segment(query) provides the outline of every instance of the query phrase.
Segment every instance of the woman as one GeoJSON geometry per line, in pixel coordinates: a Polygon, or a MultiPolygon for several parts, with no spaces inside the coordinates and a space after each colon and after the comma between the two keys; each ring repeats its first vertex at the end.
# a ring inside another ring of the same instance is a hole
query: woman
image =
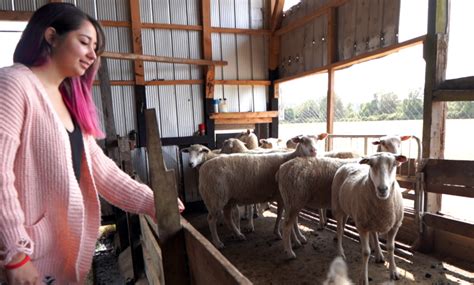
{"type": "MultiPolygon", "coordinates": [[[[98,22],[71,4],[61,3],[50,3],[37,10],[30,20],[15,50],[13,66],[0,69],[0,270],[4,269],[10,284],[61,284],[82,283],[89,271],[100,224],[99,194],[111,203],[129,212],[155,215],[153,193],[147,186],[137,183],[120,170],[113,161],[107,158],[95,142],[95,138],[103,136],[99,126],[91,95],[91,86],[98,68],[98,57],[105,47],[104,34],[98,22]]],[[[181,212],[185,207],[179,202],[181,212]]]]}

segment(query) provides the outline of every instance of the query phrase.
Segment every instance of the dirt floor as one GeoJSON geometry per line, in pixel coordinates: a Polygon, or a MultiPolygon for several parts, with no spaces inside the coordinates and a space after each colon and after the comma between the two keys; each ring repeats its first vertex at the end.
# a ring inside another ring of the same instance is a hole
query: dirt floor
{"type": "MultiPolygon", "coordinates": [[[[335,233],[331,230],[315,231],[316,225],[315,221],[304,220],[300,218],[300,227],[303,233],[308,239],[308,243],[295,250],[297,256],[296,260],[286,260],[282,243],[272,234],[276,215],[274,209],[264,212],[264,217],[255,218],[255,232],[246,234],[247,241],[238,241],[233,239],[231,231],[224,225],[218,226],[218,233],[226,247],[220,252],[251,281],[255,284],[321,284],[325,279],[329,265],[335,256],[336,250],[336,244],[333,240],[335,233]]],[[[393,284],[474,284],[474,265],[463,265],[463,269],[438,260],[432,257],[417,253],[413,254],[409,251],[398,248],[395,253],[398,270],[402,279],[393,284]]],[[[346,238],[343,243],[349,269],[349,276],[354,282],[358,279],[361,257],[360,246],[357,240],[346,238]]],[[[369,279],[371,284],[392,284],[384,282],[389,281],[388,261],[383,264],[376,264],[372,257],[369,261],[369,279]]],[[[210,240],[210,234],[206,218],[207,214],[202,212],[200,213],[188,213],[185,217],[190,223],[206,237],[210,240]]]]}

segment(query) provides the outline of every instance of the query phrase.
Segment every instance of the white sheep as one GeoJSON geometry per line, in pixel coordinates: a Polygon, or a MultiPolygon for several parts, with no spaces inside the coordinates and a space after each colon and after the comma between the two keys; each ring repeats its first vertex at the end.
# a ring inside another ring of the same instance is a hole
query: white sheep
{"type": "Polygon", "coordinates": [[[323,282],[323,285],[349,285],[353,284],[351,280],[349,279],[347,266],[345,262],[342,258],[338,256],[332,261],[327,275],[327,279],[323,282]]]}
{"type": "Polygon", "coordinates": [[[259,141],[261,145],[260,147],[264,149],[277,149],[281,148],[282,139],[276,138],[268,138],[264,139],[260,139],[259,141]]]}
{"type": "MultiPolygon", "coordinates": [[[[332,187],[332,210],[337,222],[338,255],[345,257],[342,245],[343,230],[348,217],[351,216],[359,233],[362,252],[362,263],[359,283],[368,285],[368,261],[370,253],[369,238],[369,233],[387,233],[387,249],[389,256],[389,263],[390,279],[398,280],[399,276],[394,259],[394,240],[403,219],[403,200],[396,177],[396,168],[408,159],[404,156],[383,152],[375,154],[363,159],[359,163],[347,164],[339,168],[335,175],[332,187]]],[[[375,258],[383,258],[383,254],[375,258]]]]}
{"type": "Polygon", "coordinates": [[[189,165],[191,168],[195,168],[199,166],[205,162],[220,155],[221,154],[213,151],[212,151],[207,147],[203,145],[198,144],[194,144],[189,147],[181,150],[184,153],[188,153],[189,155],[189,165]]]}
{"type": "MultiPolygon", "coordinates": [[[[208,210],[208,221],[212,237],[213,244],[218,248],[222,248],[224,245],[219,238],[216,227],[216,221],[219,211],[224,210],[224,217],[227,223],[236,236],[241,240],[246,239],[230,217],[232,208],[237,204],[245,205],[270,201],[276,201],[279,205],[277,213],[277,220],[275,224],[274,232],[278,235],[282,209],[281,204],[281,198],[279,194],[278,187],[274,178],[277,171],[282,163],[298,156],[316,156],[316,139],[303,136],[295,139],[300,143],[295,151],[290,153],[276,153],[257,155],[253,155],[237,154],[226,156],[217,157],[203,164],[199,173],[199,191],[208,210]]],[[[317,139],[322,139],[326,138],[327,134],[320,134],[317,139]]]]}
{"type": "Polygon", "coordinates": [[[401,136],[391,135],[389,136],[384,136],[380,138],[376,141],[372,142],[373,145],[377,145],[377,152],[385,152],[396,153],[400,153],[401,149],[401,142],[407,140],[411,138],[411,136],[401,136]]]}
{"type": "MultiPolygon", "coordinates": [[[[354,160],[331,158],[326,157],[312,158],[300,157],[289,161],[281,165],[276,176],[278,181],[279,191],[283,201],[285,210],[285,216],[283,230],[283,243],[286,255],[290,259],[296,257],[291,245],[291,239],[290,234],[294,228],[296,236],[293,236],[295,244],[299,247],[302,243],[306,243],[306,238],[302,235],[297,226],[297,220],[299,212],[306,206],[310,205],[315,208],[326,209],[331,207],[331,187],[334,176],[338,168],[343,165],[358,160],[354,160]]],[[[323,228],[324,222],[320,216],[320,228],[323,228]]]]}
{"type": "Polygon", "coordinates": [[[236,136],[236,138],[246,143],[246,147],[249,149],[254,149],[258,148],[258,139],[256,135],[249,129],[247,129],[247,130],[236,136]]]}

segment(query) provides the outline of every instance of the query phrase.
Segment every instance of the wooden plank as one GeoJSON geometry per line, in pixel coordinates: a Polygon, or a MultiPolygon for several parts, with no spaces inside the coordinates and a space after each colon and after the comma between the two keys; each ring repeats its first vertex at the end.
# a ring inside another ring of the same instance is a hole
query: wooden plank
{"type": "Polygon", "coordinates": [[[302,28],[304,31],[303,55],[303,59],[304,71],[310,70],[310,69],[314,68],[313,61],[313,52],[315,45],[316,41],[314,38],[314,23],[308,23],[302,28]]]}
{"type": "Polygon", "coordinates": [[[33,12],[25,11],[0,11],[0,21],[29,21],[30,17],[32,16],[33,12]]]}
{"type": "MultiPolygon", "coordinates": [[[[127,80],[110,80],[109,83],[110,85],[115,86],[133,86],[135,83],[135,81],[127,80]]],[[[95,80],[93,83],[93,85],[100,85],[100,81],[99,80],[95,80]]]]}
{"type": "Polygon", "coordinates": [[[234,34],[238,34],[255,35],[268,36],[271,34],[271,30],[259,29],[251,29],[233,28],[232,28],[211,27],[211,32],[214,33],[223,33],[234,34]]]}
{"type": "Polygon", "coordinates": [[[337,31],[337,11],[335,7],[333,7],[329,9],[327,16],[327,22],[328,20],[327,29],[327,59],[326,64],[331,64],[337,61],[338,38],[337,31]]]}
{"type": "Polygon", "coordinates": [[[211,33],[211,25],[210,0],[202,0],[201,3],[201,11],[202,15],[201,15],[203,31],[202,37],[203,45],[203,58],[209,60],[213,59],[212,58],[212,49],[211,42],[212,44],[211,33]]]}
{"type": "Polygon", "coordinates": [[[165,284],[163,269],[162,256],[161,249],[158,244],[154,235],[146,219],[143,215],[140,215],[140,225],[142,237],[142,247],[145,267],[145,271],[149,284],[165,284]]]}
{"type": "Polygon", "coordinates": [[[101,56],[108,58],[120,59],[129,60],[138,60],[158,62],[173,63],[185,64],[204,65],[215,65],[222,66],[227,65],[227,61],[217,61],[198,59],[176,58],[170,57],[156,56],[136,54],[126,53],[104,52],[101,56]]]}
{"type": "Polygon", "coordinates": [[[265,80],[215,80],[215,84],[218,85],[242,85],[261,86],[269,86],[271,85],[271,81],[265,80]]]}
{"type": "Polygon", "coordinates": [[[439,84],[439,88],[441,89],[445,89],[462,90],[474,89],[474,76],[469,76],[471,77],[467,77],[452,79],[446,80],[439,84]]]}
{"type": "Polygon", "coordinates": [[[151,187],[154,192],[156,215],[158,231],[158,241],[162,251],[163,263],[163,271],[165,275],[165,282],[169,284],[189,284],[189,278],[186,266],[186,254],[184,244],[184,236],[181,230],[180,217],[177,202],[177,191],[176,180],[174,170],[167,170],[164,162],[160,138],[155,111],[155,109],[145,110],[146,128],[147,147],[149,158],[149,168],[151,187]]]}
{"type": "Polygon", "coordinates": [[[383,0],[383,6],[384,4],[383,13],[383,22],[382,26],[383,28],[383,32],[381,36],[381,47],[387,46],[398,43],[398,31],[400,12],[400,0],[383,0]]]}
{"type": "Polygon", "coordinates": [[[122,21],[117,21],[101,20],[100,23],[102,26],[109,27],[130,27],[131,25],[131,23],[130,22],[122,21]]]}
{"type": "Polygon", "coordinates": [[[451,185],[435,184],[426,184],[425,187],[425,192],[443,194],[473,198],[474,198],[474,188],[472,187],[458,186],[451,185]]]}
{"type": "Polygon", "coordinates": [[[443,102],[462,101],[474,101],[474,90],[453,90],[439,89],[433,91],[433,99],[431,99],[435,102],[443,102]]]}
{"type": "MultiPolygon", "coordinates": [[[[138,55],[142,55],[143,53],[141,33],[141,26],[140,7],[139,0],[130,0],[129,4],[130,6],[131,23],[132,45],[132,49],[134,54],[138,55]]],[[[133,65],[134,63],[134,78],[137,85],[144,85],[144,73],[143,58],[138,60],[134,60],[133,65]]]]}
{"type": "MultiPolygon", "coordinates": [[[[326,132],[329,133],[333,133],[334,131],[334,116],[335,112],[334,107],[335,96],[334,85],[334,70],[330,69],[328,73],[328,80],[327,101],[327,125],[326,132]]],[[[327,151],[332,150],[333,139],[330,139],[326,141],[326,149],[327,151]]]]}
{"type": "Polygon", "coordinates": [[[216,125],[230,125],[249,124],[255,124],[268,123],[272,123],[272,118],[233,118],[231,119],[215,119],[215,121],[214,121],[216,125]]]}
{"type": "Polygon", "coordinates": [[[345,5],[341,6],[339,12],[339,17],[343,17],[343,23],[341,27],[339,27],[338,31],[340,34],[340,42],[338,43],[342,45],[342,54],[339,54],[339,60],[347,60],[352,58],[354,54],[354,50],[356,26],[355,24],[356,18],[356,5],[355,1],[350,1],[345,3],[345,5]]]}
{"type": "MultiPolygon", "coordinates": [[[[474,261],[474,239],[462,236],[444,231],[440,230],[436,230],[435,251],[438,255],[438,253],[444,257],[449,258],[453,258],[457,260],[464,261],[468,264],[472,264],[473,259],[474,261]]],[[[474,272],[474,267],[471,266],[470,268],[465,269],[471,272],[474,272]]],[[[471,283],[473,283],[472,278],[471,279],[471,283]]]]}
{"type": "Polygon", "coordinates": [[[369,26],[368,28],[369,22],[369,4],[368,0],[357,0],[356,3],[355,39],[355,49],[354,54],[359,55],[365,53],[368,49],[368,32],[369,26]]]}
{"type": "Polygon", "coordinates": [[[428,184],[439,184],[466,185],[470,187],[474,187],[474,161],[455,160],[433,159],[429,159],[424,165],[422,171],[424,172],[425,182],[428,184]]]}
{"type": "Polygon", "coordinates": [[[243,275],[201,234],[188,222],[182,217],[182,222],[188,256],[190,274],[192,279],[190,284],[253,284],[243,275]]]}
{"type": "Polygon", "coordinates": [[[204,80],[153,80],[151,81],[145,81],[145,85],[150,86],[155,86],[174,85],[188,85],[199,84],[199,85],[204,83],[204,80]]]}
{"type": "Polygon", "coordinates": [[[345,68],[350,66],[356,64],[379,58],[399,51],[403,49],[422,44],[425,40],[425,36],[421,36],[398,44],[383,48],[379,50],[367,53],[347,60],[343,60],[338,62],[310,70],[296,75],[288,76],[279,79],[274,82],[280,83],[320,73],[324,73],[328,70],[332,68],[336,70],[345,68]]]}
{"type": "Polygon", "coordinates": [[[240,118],[268,118],[277,117],[278,115],[278,111],[265,111],[263,112],[233,112],[219,113],[215,113],[211,114],[210,118],[213,119],[219,119],[240,118]]]}
{"type": "Polygon", "coordinates": [[[210,66],[206,68],[206,72],[205,89],[205,98],[208,99],[212,99],[214,98],[215,78],[215,68],[214,66],[210,66]]]}
{"type": "Polygon", "coordinates": [[[474,224],[457,220],[449,217],[436,214],[425,213],[423,217],[423,222],[428,226],[445,231],[467,237],[474,238],[474,224]]]}
{"type": "Polygon", "coordinates": [[[270,30],[272,34],[273,33],[277,30],[276,29],[280,27],[283,13],[283,8],[285,0],[276,0],[275,6],[274,6],[271,18],[270,26],[270,30]]]}
{"type": "Polygon", "coordinates": [[[323,46],[326,45],[326,42],[322,40],[325,39],[325,31],[323,25],[323,21],[326,19],[321,16],[321,17],[316,18],[313,23],[312,47],[312,68],[317,68],[323,66],[324,66],[323,56],[323,46]]]}
{"type": "Polygon", "coordinates": [[[381,34],[383,30],[382,23],[383,25],[383,0],[370,0],[369,7],[370,10],[369,15],[368,41],[368,51],[373,51],[380,48],[380,40],[381,34]]]}
{"type": "Polygon", "coordinates": [[[175,24],[155,23],[141,23],[141,28],[152,29],[161,29],[178,30],[197,31],[202,31],[203,27],[199,25],[185,25],[175,24]]]}

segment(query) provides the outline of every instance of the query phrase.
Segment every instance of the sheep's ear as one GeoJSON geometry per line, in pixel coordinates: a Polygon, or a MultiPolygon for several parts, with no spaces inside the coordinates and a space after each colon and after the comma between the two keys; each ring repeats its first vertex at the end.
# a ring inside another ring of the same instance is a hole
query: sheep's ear
{"type": "Polygon", "coordinates": [[[277,142],[280,143],[283,141],[282,139],[278,138],[277,142]]]}
{"type": "Polygon", "coordinates": [[[369,166],[370,162],[370,159],[368,158],[363,158],[358,162],[361,164],[368,164],[369,166]]]}
{"type": "Polygon", "coordinates": [[[267,143],[269,142],[265,139],[260,139],[259,142],[262,144],[267,143]]]}
{"type": "Polygon", "coordinates": [[[404,141],[409,139],[413,136],[402,136],[400,137],[401,141],[404,141]]]}
{"type": "Polygon", "coordinates": [[[398,166],[407,161],[407,157],[403,155],[398,155],[396,156],[395,156],[397,163],[398,166]]]}
{"type": "Polygon", "coordinates": [[[298,136],[294,136],[296,137],[291,138],[291,141],[295,143],[300,143],[302,140],[302,136],[300,135],[298,136]]]}
{"type": "Polygon", "coordinates": [[[373,145],[377,145],[381,144],[381,141],[380,140],[372,142],[373,145]]]}
{"type": "Polygon", "coordinates": [[[249,129],[248,128],[246,133],[249,134],[251,133],[251,130],[249,129]]]}
{"type": "Polygon", "coordinates": [[[189,148],[185,148],[181,150],[183,153],[189,153],[190,152],[189,148]]]}
{"type": "Polygon", "coordinates": [[[322,133],[318,135],[317,134],[317,139],[320,140],[324,140],[326,137],[327,139],[328,133],[322,133]]]}
{"type": "Polygon", "coordinates": [[[209,153],[210,150],[206,148],[203,148],[203,150],[202,148],[200,152],[203,153],[209,153]]]}

